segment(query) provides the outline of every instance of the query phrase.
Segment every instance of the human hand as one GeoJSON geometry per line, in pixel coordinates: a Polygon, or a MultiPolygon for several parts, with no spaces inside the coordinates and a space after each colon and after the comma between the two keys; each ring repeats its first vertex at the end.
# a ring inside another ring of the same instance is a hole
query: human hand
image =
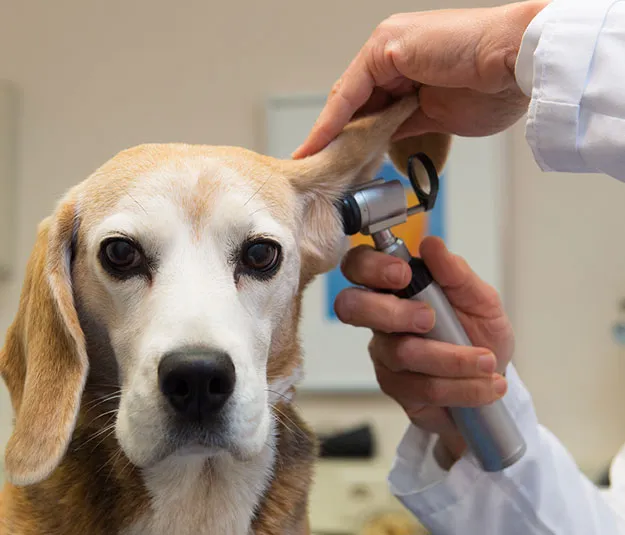
{"type": "MultiPolygon", "coordinates": [[[[347,288],[336,297],[335,308],[340,320],[351,325],[371,328],[374,333],[369,349],[378,381],[382,390],[401,405],[413,423],[420,428],[439,435],[442,443],[453,458],[460,458],[466,445],[445,407],[475,407],[488,404],[502,397],[506,389],[506,379],[501,375],[511,359],[514,347],[513,331],[496,290],[481,280],[462,258],[450,253],[440,239],[429,237],[423,241],[420,250],[421,256],[450,301],[474,346],[462,347],[414,336],[428,332],[435,323],[433,311],[419,302],[358,288],[347,288]]],[[[360,245],[347,254],[342,265],[343,273],[352,283],[369,288],[396,290],[407,287],[412,273],[405,261],[360,245]]]]}
{"type": "Polygon", "coordinates": [[[493,8],[445,10],[393,15],[381,23],[332,89],[325,107],[304,144],[292,154],[296,158],[308,157],[322,149],[339,134],[353,116],[378,111],[400,97],[419,89],[420,109],[397,130],[395,140],[430,132],[439,132],[469,136],[485,136],[504,130],[516,122],[526,112],[528,100],[518,87],[514,74],[515,63],[524,32],[531,21],[548,2],[544,0],[532,0],[493,8]]]}

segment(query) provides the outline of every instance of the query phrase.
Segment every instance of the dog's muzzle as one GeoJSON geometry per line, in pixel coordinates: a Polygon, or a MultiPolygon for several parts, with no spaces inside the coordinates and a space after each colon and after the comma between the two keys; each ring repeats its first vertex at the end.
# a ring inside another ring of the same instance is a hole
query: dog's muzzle
{"type": "Polygon", "coordinates": [[[234,391],[236,379],[235,367],[229,355],[223,352],[209,349],[192,348],[168,353],[161,360],[158,370],[158,377],[160,390],[175,413],[177,417],[192,423],[207,423],[214,420],[226,403],[234,391]]]}

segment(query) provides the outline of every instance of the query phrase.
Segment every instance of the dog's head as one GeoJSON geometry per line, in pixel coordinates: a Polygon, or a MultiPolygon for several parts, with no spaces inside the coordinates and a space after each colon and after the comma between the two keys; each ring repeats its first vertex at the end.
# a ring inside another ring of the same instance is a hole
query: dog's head
{"type": "MultiPolygon", "coordinates": [[[[6,451],[6,472],[13,484],[30,484],[46,478],[60,463],[74,432],[85,387],[113,393],[115,436],[127,458],[138,467],[148,467],[171,455],[229,453],[242,460],[255,455],[265,446],[272,430],[271,395],[283,395],[291,386],[299,358],[297,330],[301,290],[314,276],[335,266],[344,250],[342,227],[333,203],[352,184],[370,180],[388,149],[392,133],[416,108],[416,98],[405,99],[381,114],[355,121],[323,152],[301,161],[276,160],[237,148],[175,145],[145,145],[120,153],[68,193],[51,217],[42,222],[28,267],[19,310],[0,356],[0,369],[10,392],[17,420],[6,451]]],[[[450,145],[447,136],[430,135],[393,145],[391,156],[403,168],[409,151],[424,150],[441,166],[450,145]]]]}

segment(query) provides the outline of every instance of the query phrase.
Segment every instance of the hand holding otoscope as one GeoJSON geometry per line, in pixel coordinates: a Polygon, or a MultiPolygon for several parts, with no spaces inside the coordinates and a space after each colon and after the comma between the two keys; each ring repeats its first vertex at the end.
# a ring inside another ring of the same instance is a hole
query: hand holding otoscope
{"type": "MultiPolygon", "coordinates": [[[[407,287],[395,293],[399,297],[418,300],[426,303],[435,311],[436,325],[425,337],[452,344],[468,346],[472,345],[455,312],[441,289],[422,260],[412,256],[404,242],[392,233],[391,228],[406,221],[408,216],[431,210],[434,206],[438,192],[438,177],[435,167],[425,154],[417,154],[410,158],[408,164],[408,176],[419,201],[417,206],[408,208],[404,187],[398,180],[386,181],[379,179],[359,187],[341,200],[340,205],[345,234],[350,235],[360,233],[371,235],[377,250],[403,259],[409,263],[412,271],[412,279],[407,287]],[[420,165],[426,173],[416,171],[420,165]]],[[[525,453],[526,445],[505,405],[500,400],[486,406],[477,408],[450,408],[449,412],[470,449],[484,470],[491,472],[499,471],[515,463],[525,453]]]]}

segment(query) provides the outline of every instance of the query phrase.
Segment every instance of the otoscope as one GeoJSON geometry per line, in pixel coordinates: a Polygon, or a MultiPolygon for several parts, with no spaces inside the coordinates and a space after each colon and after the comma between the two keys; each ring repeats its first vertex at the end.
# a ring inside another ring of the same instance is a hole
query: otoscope
{"type": "MultiPolygon", "coordinates": [[[[402,290],[393,293],[401,298],[414,299],[428,304],[435,311],[435,327],[424,337],[457,345],[468,346],[472,345],[454,310],[422,259],[412,256],[405,243],[393,234],[392,227],[404,223],[409,216],[431,210],[435,204],[439,189],[439,179],[435,166],[425,154],[421,153],[409,157],[407,175],[419,202],[416,206],[408,207],[404,185],[398,180],[385,181],[382,177],[354,189],[338,203],[343,221],[344,231],[348,236],[360,233],[371,236],[377,250],[403,259],[409,263],[413,274],[410,284],[402,290]]],[[[486,472],[496,472],[512,465],[523,456],[526,450],[526,444],[502,399],[489,405],[477,408],[450,408],[449,412],[471,451],[486,472]]]]}

